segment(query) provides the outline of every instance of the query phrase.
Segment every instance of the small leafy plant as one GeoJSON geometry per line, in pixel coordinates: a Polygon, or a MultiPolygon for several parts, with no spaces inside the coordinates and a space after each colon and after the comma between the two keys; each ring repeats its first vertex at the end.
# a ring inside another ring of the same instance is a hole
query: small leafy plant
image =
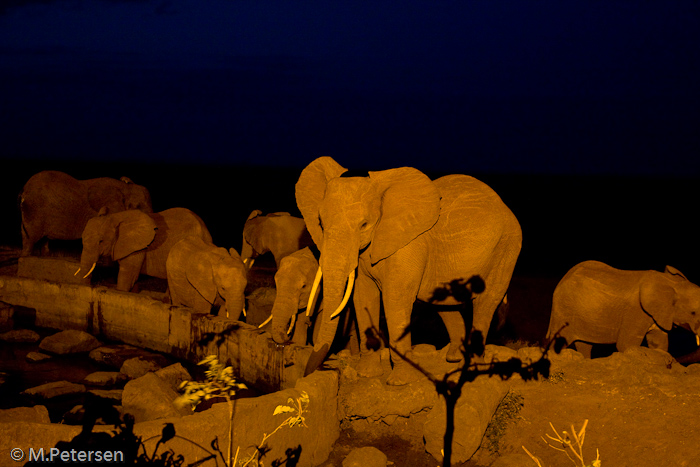
{"type": "Polygon", "coordinates": [[[229,410],[229,432],[228,455],[224,457],[218,446],[218,439],[212,440],[212,448],[219,453],[225,465],[232,467],[236,465],[247,466],[264,466],[260,458],[265,452],[265,443],[272,435],[285,426],[293,427],[298,426],[307,427],[304,415],[308,411],[309,397],[305,391],[296,399],[288,398],[289,405],[280,405],[275,408],[273,416],[281,414],[290,414],[279,426],[269,434],[264,434],[260,443],[253,453],[246,458],[239,461],[239,447],[232,459],[233,431],[233,401],[238,390],[248,388],[243,384],[237,382],[234,377],[232,367],[226,367],[218,361],[215,355],[209,355],[197,364],[207,366],[205,382],[183,381],[179,388],[185,392],[174,401],[175,405],[181,407],[189,405],[194,410],[198,404],[204,400],[220,397],[226,400],[229,410]]]}
{"type": "MultiPolygon", "coordinates": [[[[550,425],[556,437],[546,434],[548,439],[542,438],[549,447],[558,451],[564,452],[569,459],[575,466],[588,467],[601,467],[601,461],[599,457],[599,452],[596,448],[597,457],[590,464],[586,465],[584,461],[582,451],[585,438],[585,431],[589,420],[585,420],[581,429],[577,433],[573,425],[571,427],[571,436],[565,431],[562,432],[563,436],[558,433],[550,421],[550,425]],[[570,452],[575,457],[571,457],[570,452]],[[554,444],[550,443],[551,440],[554,444]]],[[[538,467],[543,467],[538,458],[533,455],[523,446],[524,451],[531,457],[538,467]]]]}

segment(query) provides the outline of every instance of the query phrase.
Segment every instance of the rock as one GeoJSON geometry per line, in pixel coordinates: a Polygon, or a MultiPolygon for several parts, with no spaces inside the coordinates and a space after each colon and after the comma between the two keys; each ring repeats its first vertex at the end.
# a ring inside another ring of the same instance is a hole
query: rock
{"type": "Polygon", "coordinates": [[[123,395],[123,389],[100,390],[94,389],[96,390],[89,390],[88,393],[93,395],[99,398],[108,400],[114,402],[121,403],[123,395]]]}
{"type": "Polygon", "coordinates": [[[42,340],[39,346],[40,349],[51,353],[60,355],[84,352],[88,352],[102,345],[95,337],[88,333],[76,330],[65,330],[47,337],[42,340]]]}
{"type": "Polygon", "coordinates": [[[86,392],[86,388],[84,385],[80,384],[71,383],[67,381],[60,381],[56,382],[53,382],[30,388],[21,393],[31,396],[34,396],[45,399],[50,399],[61,396],[67,395],[78,394],[86,392]]]}
{"type": "Polygon", "coordinates": [[[49,359],[53,358],[52,356],[38,352],[33,351],[26,354],[25,359],[29,362],[35,363],[43,361],[49,359]]]}
{"type": "Polygon", "coordinates": [[[484,358],[485,362],[493,362],[491,361],[505,362],[513,358],[519,358],[518,353],[516,350],[504,346],[500,346],[489,344],[485,346],[484,358]]]}
{"type": "Polygon", "coordinates": [[[524,364],[529,364],[534,362],[538,360],[542,357],[543,353],[543,349],[539,347],[525,347],[518,349],[517,353],[518,359],[519,357],[524,364]]]}
{"type": "Polygon", "coordinates": [[[493,462],[490,467],[532,467],[535,465],[531,458],[525,454],[511,453],[500,457],[493,462]]]}
{"type": "Polygon", "coordinates": [[[103,387],[108,386],[113,386],[118,385],[125,382],[128,378],[124,373],[118,372],[95,372],[90,374],[85,377],[84,382],[90,385],[103,387]]]}
{"type": "Polygon", "coordinates": [[[548,354],[548,358],[554,362],[579,361],[586,359],[581,353],[573,349],[567,348],[563,348],[559,354],[555,353],[552,349],[548,354]]]}
{"type": "Polygon", "coordinates": [[[161,355],[132,346],[123,344],[111,345],[99,347],[90,352],[89,357],[95,362],[113,367],[113,368],[120,369],[126,360],[139,357],[156,362],[160,367],[167,366],[167,359],[161,355]]]}
{"type": "Polygon", "coordinates": [[[51,423],[49,416],[49,413],[46,407],[42,405],[37,405],[32,407],[22,407],[0,410],[0,423],[9,423],[24,422],[41,423],[46,424],[51,423]]]}
{"type": "Polygon", "coordinates": [[[403,386],[389,386],[382,383],[378,378],[362,378],[353,383],[351,389],[342,393],[339,400],[339,409],[346,419],[353,420],[364,418],[374,421],[389,421],[395,416],[409,417],[412,413],[416,413],[434,406],[438,398],[437,393],[432,383],[425,379],[403,386]]]}
{"type": "Polygon", "coordinates": [[[39,334],[32,330],[26,329],[20,329],[16,330],[13,330],[0,334],[0,341],[11,342],[26,342],[31,343],[38,342],[40,338],[39,334]]]}
{"type": "Polygon", "coordinates": [[[158,370],[154,373],[171,386],[175,391],[178,391],[180,384],[184,381],[191,381],[192,378],[188,371],[179,362],[158,370]]]}
{"type": "Polygon", "coordinates": [[[369,446],[370,447],[354,448],[342,462],[342,467],[387,467],[387,456],[377,448],[369,446]]]}
{"type": "Polygon", "coordinates": [[[628,349],[621,353],[622,357],[628,359],[633,362],[641,362],[657,366],[660,366],[670,368],[674,365],[679,365],[676,361],[668,352],[658,349],[651,349],[646,347],[636,346],[628,349]]]}
{"type": "MultiPolygon", "coordinates": [[[[509,389],[505,383],[487,378],[468,383],[462,388],[462,393],[456,405],[454,413],[454,427],[451,463],[463,463],[470,459],[480,445],[487,427],[496,409],[509,389]]],[[[423,429],[426,450],[441,463],[443,459],[443,439],[446,427],[446,406],[444,398],[440,398],[435,406],[429,413],[423,429]]]]}
{"type": "Polygon", "coordinates": [[[125,361],[119,371],[131,379],[139,378],[149,372],[154,372],[161,369],[160,365],[152,361],[140,357],[136,357],[125,361]]]}
{"type": "Polygon", "coordinates": [[[180,395],[173,390],[167,382],[155,375],[155,373],[146,373],[146,374],[130,381],[125,386],[122,395],[122,404],[124,412],[131,413],[135,418],[136,422],[172,417],[180,417],[188,414],[192,411],[187,408],[178,409],[173,405],[173,401],[180,395]]]}

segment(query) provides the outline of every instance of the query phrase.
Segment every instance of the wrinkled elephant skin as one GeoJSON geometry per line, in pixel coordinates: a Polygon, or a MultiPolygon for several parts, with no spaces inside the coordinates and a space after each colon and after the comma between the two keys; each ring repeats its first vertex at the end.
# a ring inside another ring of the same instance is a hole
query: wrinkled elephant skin
{"type": "MultiPolygon", "coordinates": [[[[517,219],[494,191],[482,182],[465,175],[449,175],[433,181],[416,169],[406,167],[369,173],[365,176],[347,176],[346,170],[331,158],[322,156],[304,169],[296,185],[296,200],[310,234],[321,252],[320,264],[323,275],[324,312],[321,317],[319,338],[313,350],[322,355],[324,345],[330,346],[338,323],[330,317],[341,302],[350,272],[357,269],[353,298],[361,341],[361,350],[365,352],[367,341],[366,332],[379,325],[380,304],[383,305],[391,345],[403,356],[411,349],[410,332],[406,333],[414,301],[419,300],[436,304],[457,306],[464,301],[473,303],[473,329],[486,336],[494,312],[505,295],[522,244],[522,233],[517,219]],[[450,293],[439,295],[451,283],[463,283],[476,276],[485,281],[485,289],[473,298],[450,293]]],[[[455,312],[440,312],[450,336],[449,358],[457,357],[467,334],[461,315],[455,312]]],[[[387,384],[405,384],[416,376],[409,365],[393,351],[393,369],[387,384]]],[[[311,362],[323,360],[315,355],[311,362]]]]}
{"type": "Polygon", "coordinates": [[[303,219],[291,216],[288,212],[280,212],[263,215],[261,210],[254,210],[249,216],[244,226],[241,256],[245,264],[250,267],[252,261],[260,255],[271,252],[275,259],[276,265],[279,269],[281,260],[294,252],[309,246],[313,245],[303,219]]]}

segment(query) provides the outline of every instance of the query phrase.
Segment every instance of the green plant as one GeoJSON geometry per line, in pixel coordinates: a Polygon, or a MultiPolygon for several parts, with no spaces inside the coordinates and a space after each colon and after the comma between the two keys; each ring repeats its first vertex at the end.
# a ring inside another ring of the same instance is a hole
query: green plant
{"type": "MultiPolygon", "coordinates": [[[[584,461],[582,452],[588,420],[585,420],[581,429],[577,433],[573,425],[571,427],[571,436],[565,431],[562,432],[563,436],[558,433],[550,421],[550,425],[556,437],[546,434],[549,441],[543,437],[542,438],[549,447],[558,451],[564,452],[569,459],[576,466],[587,467],[601,467],[601,462],[598,449],[596,449],[597,457],[587,466],[584,461]],[[550,441],[553,441],[556,445],[551,444],[550,441]],[[570,453],[573,454],[574,458],[571,457],[570,453]]],[[[523,446],[522,446],[525,451],[539,467],[543,467],[539,459],[532,454],[523,446]]]]}
{"type": "Polygon", "coordinates": [[[228,454],[225,459],[219,448],[217,437],[212,442],[212,448],[219,453],[225,465],[232,467],[239,464],[243,466],[263,466],[262,460],[258,458],[265,452],[264,445],[268,439],[284,426],[306,426],[304,414],[308,412],[309,396],[304,390],[296,399],[288,398],[289,405],[280,405],[275,408],[273,416],[281,414],[291,414],[269,434],[263,434],[263,438],[254,452],[244,459],[238,460],[240,447],[236,449],[236,454],[232,458],[233,436],[233,402],[236,391],[247,388],[244,384],[235,381],[232,368],[219,363],[215,355],[209,355],[197,364],[207,366],[205,382],[183,381],[179,387],[185,393],[174,401],[175,405],[180,407],[190,405],[193,411],[201,401],[219,397],[224,398],[227,402],[229,410],[228,454]]]}
{"type": "Polygon", "coordinates": [[[507,426],[509,422],[517,418],[519,413],[523,406],[524,397],[518,392],[510,390],[504,397],[495,412],[484,433],[484,437],[488,442],[488,448],[490,452],[495,453],[499,451],[499,443],[506,431],[507,426]]]}
{"type": "Polygon", "coordinates": [[[233,416],[233,398],[237,390],[247,388],[244,384],[236,382],[233,373],[232,367],[226,367],[220,363],[215,355],[209,355],[197,364],[200,365],[207,365],[208,369],[205,372],[206,381],[202,382],[188,381],[183,381],[180,386],[180,390],[184,390],[184,394],[175,400],[174,404],[179,407],[190,405],[193,411],[202,400],[207,400],[218,397],[225,398],[229,409],[229,434],[228,454],[224,462],[231,467],[232,442],[233,416]]]}

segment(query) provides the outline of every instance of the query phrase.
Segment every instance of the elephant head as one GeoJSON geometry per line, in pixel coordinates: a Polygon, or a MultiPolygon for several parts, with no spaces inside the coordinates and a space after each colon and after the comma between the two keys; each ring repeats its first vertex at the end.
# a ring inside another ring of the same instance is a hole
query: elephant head
{"type": "Polygon", "coordinates": [[[260,228],[260,222],[254,222],[253,220],[263,215],[261,210],[253,210],[248,217],[245,224],[243,232],[243,238],[241,252],[241,257],[247,269],[251,268],[254,261],[257,256],[266,252],[264,246],[261,241],[261,235],[257,232],[260,228]]]}
{"type": "Polygon", "coordinates": [[[690,281],[678,270],[670,266],[666,266],[664,273],[647,274],[641,281],[639,297],[641,307],[654,321],[657,326],[666,332],[670,331],[674,324],[684,327],[695,333],[697,340],[700,333],[700,287],[690,281]]]}
{"type": "Polygon", "coordinates": [[[81,256],[81,265],[76,274],[82,271],[87,271],[82,277],[86,278],[91,274],[99,259],[103,257],[109,258],[114,261],[119,261],[135,252],[146,249],[154,240],[157,228],[156,223],[148,214],[138,210],[131,210],[108,214],[106,208],[102,208],[98,216],[89,220],[82,234],[83,249],[81,256]]]}
{"type": "Polygon", "coordinates": [[[239,319],[241,313],[245,313],[245,297],[244,292],[247,285],[246,270],[238,253],[232,248],[227,251],[222,248],[218,248],[209,255],[209,261],[203,262],[203,267],[193,267],[186,269],[186,277],[188,281],[206,301],[212,304],[217,303],[217,296],[221,297],[225,303],[220,307],[218,315],[239,319]]]}
{"type": "Polygon", "coordinates": [[[271,331],[274,341],[280,344],[286,343],[289,339],[288,334],[290,319],[294,319],[299,311],[307,307],[312,286],[318,267],[318,262],[308,247],[307,247],[281,259],[279,270],[275,273],[276,297],[271,313],[272,323],[271,331]]]}
{"type": "Polygon", "coordinates": [[[148,213],[153,213],[151,200],[149,191],[143,186],[135,184],[132,180],[127,177],[121,177],[119,181],[109,178],[99,178],[86,181],[88,185],[87,192],[88,201],[92,209],[99,212],[102,208],[106,208],[108,213],[114,213],[126,210],[136,209],[148,213]]]}
{"type": "Polygon", "coordinates": [[[332,318],[341,304],[347,280],[357,267],[360,254],[373,266],[390,256],[436,224],[440,211],[440,195],[431,180],[418,170],[407,167],[369,173],[365,176],[347,176],[346,169],[329,157],[323,157],[315,160],[304,169],[296,185],[296,201],[310,234],[320,251],[320,270],[323,276],[324,311],[322,315],[318,340],[306,369],[308,375],[324,360],[334,338],[338,322],[332,318]]]}

